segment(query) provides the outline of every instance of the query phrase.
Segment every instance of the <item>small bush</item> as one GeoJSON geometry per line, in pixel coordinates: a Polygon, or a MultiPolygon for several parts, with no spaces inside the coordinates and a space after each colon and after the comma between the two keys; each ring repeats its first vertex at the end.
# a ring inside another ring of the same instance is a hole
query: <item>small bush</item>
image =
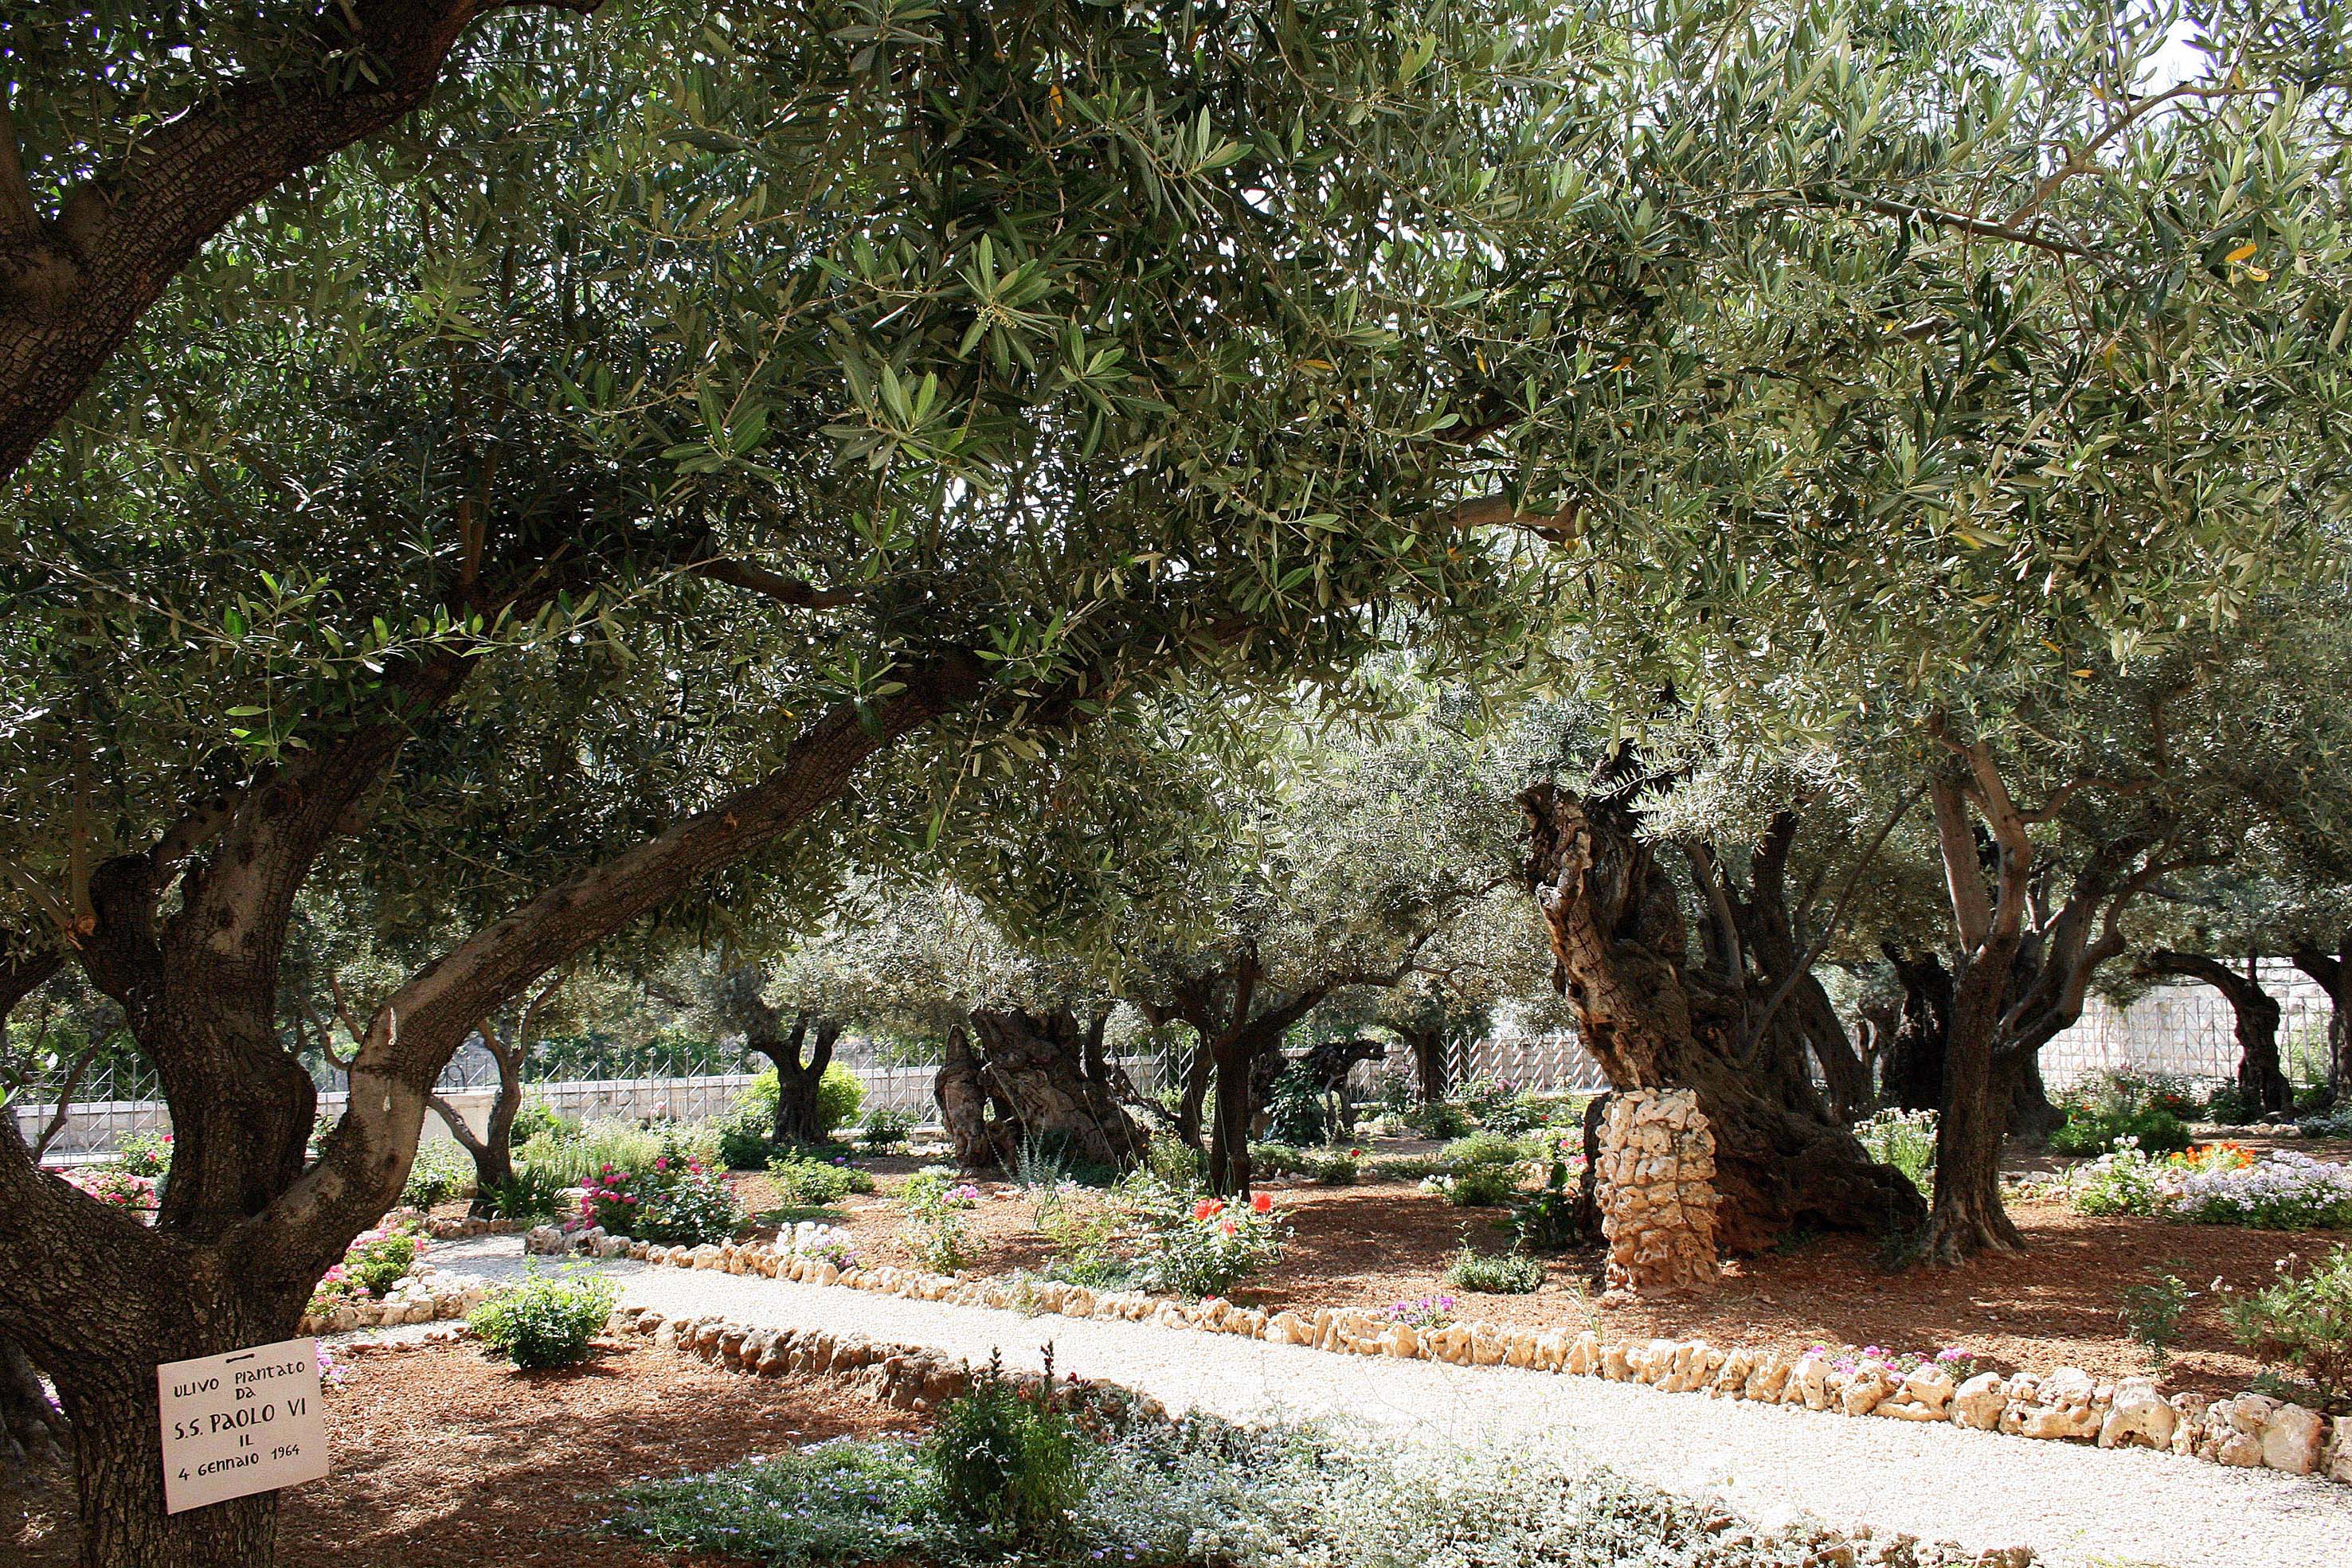
{"type": "Polygon", "coordinates": [[[955,1179],[956,1173],[945,1166],[928,1167],[908,1178],[898,1197],[906,1215],[900,1236],[919,1266],[933,1272],[954,1273],[971,1265],[977,1253],[970,1234],[971,1214],[978,1207],[978,1189],[955,1179]]]}
{"type": "Polygon", "coordinates": [[[516,1164],[546,1171],[565,1186],[581,1186],[607,1168],[625,1171],[646,1171],[663,1152],[662,1134],[635,1124],[607,1118],[536,1134],[515,1150],[516,1164]]]}
{"type": "Polygon", "coordinates": [[[1284,1071],[1274,1083],[1266,1105],[1269,1138],[1277,1143],[1303,1146],[1327,1143],[1332,1133],[1326,1097],[1312,1073],[1295,1066],[1284,1071]]]}
{"type": "Polygon", "coordinates": [[[1381,1157],[1369,1162],[1365,1168],[1375,1180],[1418,1182],[1441,1173],[1444,1163],[1437,1157],[1423,1155],[1397,1155],[1381,1157]]]}
{"type": "Polygon", "coordinates": [[[2123,1291],[2118,1316],[2134,1340],[2147,1351],[2152,1363],[2161,1366],[2177,1337],[2194,1293],[2178,1276],[2168,1274],[2161,1279],[2128,1286],[2123,1291]]]}
{"type": "Polygon", "coordinates": [[[579,1124],[566,1120],[543,1103],[527,1100],[517,1114],[509,1129],[509,1145],[519,1147],[535,1138],[558,1139],[577,1134],[579,1124]]]}
{"type": "Polygon", "coordinates": [[[2234,1336],[2264,1361],[2288,1366],[2334,1407],[2352,1406],[2352,1249],[2338,1247],[2327,1262],[2298,1277],[2283,1272],[2277,1281],[2259,1291],[2231,1300],[2225,1313],[2234,1336]]]}
{"type": "Polygon", "coordinates": [[[909,1109],[877,1107],[866,1113],[860,1129],[860,1143],[867,1153],[877,1155],[895,1153],[905,1148],[919,1123],[918,1114],[909,1109]]]}
{"type": "Polygon", "coordinates": [[[1458,1174],[1473,1167],[1514,1166],[1528,1158],[1528,1149],[1514,1138],[1489,1131],[1483,1131],[1450,1143],[1442,1153],[1441,1157],[1446,1168],[1458,1174]]]}
{"type": "Polygon", "coordinates": [[[134,1132],[121,1140],[115,1163],[129,1174],[158,1181],[168,1176],[173,1151],[173,1135],[167,1133],[134,1132]]]}
{"type": "Polygon", "coordinates": [[[943,1404],[927,1453],[949,1509],[964,1518],[987,1523],[998,1537],[1015,1544],[1050,1545],[1063,1539],[1087,1488],[1081,1434],[1071,1420],[1050,1406],[1050,1364],[1045,1389],[1028,1396],[1003,1379],[994,1360],[968,1393],[943,1404]]]}
{"type": "Polygon", "coordinates": [[[1890,1107],[1856,1124],[1853,1131],[1873,1159],[1898,1169],[1924,1197],[1932,1197],[1932,1171],[1936,1155],[1938,1115],[1933,1111],[1910,1112],[1890,1107]]]}
{"type": "Polygon", "coordinates": [[[1319,1185],[1329,1186],[1352,1186],[1357,1181],[1359,1173],[1359,1152],[1333,1150],[1327,1153],[1311,1155],[1307,1162],[1306,1173],[1319,1185]]]}
{"type": "Polygon", "coordinates": [[[1141,1231],[1134,1264],[1134,1275],[1144,1289],[1196,1296],[1222,1294],[1235,1284],[1260,1272],[1278,1260],[1288,1227],[1274,1215],[1270,1196],[1260,1192],[1245,1205],[1162,1187],[1129,1187],[1129,1194],[1134,1218],[1141,1231]]]}
{"type": "Polygon", "coordinates": [[[1414,1107],[1402,1117],[1407,1125],[1424,1137],[1441,1140],[1459,1138],[1471,1131],[1471,1122],[1461,1107],[1445,1101],[1432,1101],[1414,1107]]]}
{"type": "Polygon", "coordinates": [[[567,1207],[566,1183],[553,1172],[531,1166],[517,1166],[508,1180],[491,1185],[486,1193],[493,1214],[499,1218],[538,1224],[562,1216],[567,1207]]]}
{"type": "Polygon", "coordinates": [[[572,1365],[584,1358],[593,1339],[603,1328],[618,1296],[611,1281],[593,1276],[562,1280],[534,1274],[520,1285],[499,1291],[468,1315],[467,1326],[485,1345],[526,1370],[572,1365]]]}
{"type": "Polygon", "coordinates": [[[1444,1276],[1445,1282],[1458,1290],[1484,1293],[1510,1294],[1530,1293],[1541,1288],[1547,1273],[1541,1261],[1519,1253],[1481,1254],[1473,1250],[1465,1240],[1456,1253],[1444,1276]]]}
{"type": "Polygon", "coordinates": [[[782,1204],[796,1207],[826,1207],[853,1193],[872,1193],[876,1184],[870,1174],[841,1162],[828,1162],[795,1153],[780,1155],[770,1161],[767,1169],[782,1204]]]}
{"type": "Polygon", "coordinates": [[[401,1195],[401,1204],[428,1212],[437,1205],[471,1193],[474,1172],[470,1161],[454,1142],[430,1141],[420,1143],[401,1195]]]}
{"type": "Polygon", "coordinates": [[[2051,1138],[2051,1147],[2058,1153],[2085,1156],[2111,1152],[2121,1139],[2132,1138],[2139,1148],[2153,1155],[2184,1152],[2192,1142],[2188,1124],[2171,1111],[2154,1108],[2136,1110],[2104,1110],[2083,1106],[2069,1106],[2065,1121],[2051,1138]]]}
{"type": "Polygon", "coordinates": [[[645,1171],[606,1167],[592,1175],[583,1186],[577,1225],[600,1227],[609,1232],[667,1245],[693,1245],[727,1240],[741,1228],[747,1218],[727,1175],[716,1166],[681,1152],[657,1154],[645,1171]]]}
{"type": "Polygon", "coordinates": [[[355,1239],[347,1252],[342,1267],[354,1284],[372,1297],[382,1298],[414,1265],[416,1249],[414,1237],[402,1231],[371,1231],[355,1239]]]}

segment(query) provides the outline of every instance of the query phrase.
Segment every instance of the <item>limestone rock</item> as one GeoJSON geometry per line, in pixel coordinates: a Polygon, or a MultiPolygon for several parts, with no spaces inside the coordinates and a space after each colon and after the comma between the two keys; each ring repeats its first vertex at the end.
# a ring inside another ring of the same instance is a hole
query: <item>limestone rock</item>
{"type": "Polygon", "coordinates": [[[2005,1380],[1999,1374],[1988,1372],[1976,1375],[1960,1385],[1955,1394],[1952,1405],[1952,1418],[1955,1424],[1976,1429],[1993,1430],[2000,1424],[2006,1402],[2005,1380]]]}
{"type": "Polygon", "coordinates": [[[2263,1462],[2271,1469],[2295,1475],[2309,1475],[2319,1468],[2322,1448],[2326,1436],[2326,1423],[2319,1414],[2296,1404],[2285,1403],[2271,1413],[2262,1433],[2263,1462]]]}

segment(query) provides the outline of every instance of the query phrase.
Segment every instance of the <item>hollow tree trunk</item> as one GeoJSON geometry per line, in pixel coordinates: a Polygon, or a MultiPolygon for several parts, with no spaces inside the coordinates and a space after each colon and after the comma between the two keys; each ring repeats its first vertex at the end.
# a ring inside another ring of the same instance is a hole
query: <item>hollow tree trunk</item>
{"type": "Polygon", "coordinates": [[[1634,814],[1622,797],[1585,799],[1548,784],[1521,795],[1529,831],[1527,873],[1548,928],[1557,980],[1573,1007],[1585,1042],[1616,1089],[1684,1086],[1695,1090],[1717,1138],[1719,1238],[1735,1250],[1759,1249],[1798,1223],[1868,1231],[1916,1227],[1925,1212],[1920,1197],[1898,1171],[1874,1162],[1813,1090],[1793,1028],[1769,1029],[1750,1055],[1742,1049],[1743,999],[1688,965],[1686,936],[1675,887],[1636,831],[1634,814]]]}
{"type": "Polygon", "coordinates": [[[1905,1111],[1936,1111],[1943,1102],[1946,1045],[1953,997],[1953,977],[1939,956],[1932,952],[1906,956],[1888,944],[1884,949],[1905,991],[1901,1012],[1883,1061],[1882,1082],[1886,1098],[1905,1111]]]}
{"type": "Polygon", "coordinates": [[[2161,948],[2149,954],[2141,967],[2150,973],[2182,977],[2204,983],[2219,990],[2232,1009],[2235,1035],[2240,1055],[2236,1079],[2240,1092],[2250,1105],[2263,1113],[2280,1113],[2292,1108],[2292,1088],[2282,1068],[2277,1036],[2282,1016],[2282,1007],[2252,973],[2242,972],[2209,956],[2161,948]]]}

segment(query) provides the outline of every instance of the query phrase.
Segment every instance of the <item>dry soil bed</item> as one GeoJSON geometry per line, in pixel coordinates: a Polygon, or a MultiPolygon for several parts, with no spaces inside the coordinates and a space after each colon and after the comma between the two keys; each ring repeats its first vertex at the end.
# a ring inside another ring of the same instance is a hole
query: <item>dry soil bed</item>
{"type": "MultiPolygon", "coordinates": [[[[561,1564],[567,1568],[708,1568],[736,1560],[651,1551],[601,1532],[610,1492],[635,1479],[709,1468],[831,1437],[906,1428],[908,1421],[823,1378],[751,1379],[644,1345],[604,1348],[589,1365],[558,1372],[523,1374],[490,1362],[467,1345],[357,1357],[352,1379],[328,1397],[332,1474],[323,1482],[287,1492],[280,1531],[279,1568],[474,1568],[479,1564],[561,1564]]],[[[0,1561],[25,1568],[65,1568],[75,1560],[69,1479],[34,1497],[7,1492],[7,1531],[0,1535],[0,1561]]]]}
{"type": "MultiPolygon", "coordinates": [[[[2014,1199],[2010,1208],[2029,1245],[2025,1254],[1984,1257],[1962,1270],[1888,1270],[1877,1238],[1821,1235],[1730,1263],[1721,1289],[1699,1301],[1601,1308],[1592,1298],[1597,1253],[1550,1259],[1544,1287],[1531,1295],[1468,1295],[1444,1284],[1443,1274],[1459,1245],[1496,1251],[1508,1245],[1491,1209],[1457,1208],[1408,1183],[1384,1182],[1337,1189],[1282,1180],[1267,1184],[1295,1232],[1276,1270],[1234,1298],[1271,1310],[1384,1306],[1452,1293],[1457,1315],[1511,1324],[1599,1328],[1605,1338],[1701,1337],[1712,1342],[1800,1350],[1813,1344],[1878,1344],[1899,1353],[1964,1345],[2000,1368],[2041,1371],[2073,1364],[2103,1377],[2156,1370],[2121,1317],[2127,1289],[2175,1275],[2196,1292],[2158,1380],[2166,1389],[2239,1392],[2261,1368],[2229,1337],[2214,1282],[2240,1291],[2269,1281],[2278,1268],[2316,1260],[2352,1237],[2334,1232],[2282,1233],[2126,1218],[2089,1218],[2052,1199],[2014,1199]]],[[[1051,1257],[1029,1201],[1006,1185],[981,1183],[984,1197],[974,1223],[979,1273],[1039,1268],[1051,1257]]],[[[868,1263],[911,1264],[888,1194],[898,1178],[884,1166],[880,1194],[849,1199],[839,1212],[868,1263]]],[[[743,1177],[742,1195],[756,1207],[773,1200],[763,1176],[743,1177]]],[[[2281,1145],[2341,1158],[2341,1153],[2289,1139],[2281,1145]]]]}

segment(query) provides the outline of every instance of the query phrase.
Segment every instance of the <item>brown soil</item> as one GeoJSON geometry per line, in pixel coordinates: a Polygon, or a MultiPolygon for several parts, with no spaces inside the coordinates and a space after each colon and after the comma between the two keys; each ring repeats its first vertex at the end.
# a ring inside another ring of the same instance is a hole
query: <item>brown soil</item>
{"type": "MultiPolygon", "coordinates": [[[[590,1364],[558,1372],[520,1374],[465,1346],[405,1351],[354,1359],[352,1380],[328,1396],[332,1473],[325,1481],[285,1493],[279,1568],[471,1568],[483,1563],[562,1564],[568,1568],[710,1568],[737,1560],[655,1551],[602,1533],[611,1491],[635,1479],[703,1469],[826,1437],[906,1428],[908,1418],[873,1405],[827,1378],[757,1380],[645,1345],[604,1347],[590,1364]]],[[[70,1480],[28,1499],[11,1493],[0,1545],[22,1568],[64,1568],[75,1559],[70,1480]]]]}
{"type": "MultiPolygon", "coordinates": [[[[1964,1346],[1994,1368],[2041,1372],[2072,1364],[2101,1377],[2155,1373],[2165,1390],[2242,1391],[2262,1368],[2229,1336],[2215,1283],[2240,1291],[2269,1282],[2278,1269],[2315,1261],[2352,1239],[2333,1232],[2283,1233],[2126,1218],[2090,1218],[2050,1198],[2012,1197],[2010,1209],[2029,1246],[2023,1254],[1985,1257],[1958,1270],[1886,1268],[1878,1239],[1844,1235],[1800,1239],[1776,1251],[1730,1261],[1720,1289],[1699,1300],[1601,1307],[1595,1299],[1598,1251],[1549,1259],[1544,1287],[1528,1295],[1468,1295],[1444,1283],[1444,1270],[1460,1245],[1497,1252],[1509,1245],[1494,1209],[1457,1208],[1408,1183],[1386,1182],[1334,1189],[1297,1180],[1265,1183],[1295,1232],[1276,1270],[1265,1281],[1232,1292],[1245,1304],[1309,1312],[1319,1306],[1373,1308],[1450,1293],[1456,1315],[1507,1325],[1578,1330],[1595,1325],[1605,1338],[1697,1337],[1717,1343],[1781,1348],[1874,1344],[1900,1353],[1964,1346]],[[2159,1369],[2129,1333],[2122,1314],[2126,1290],[2175,1275],[2195,1293],[2168,1360],[2159,1369]]],[[[981,1274],[1039,1268],[1052,1256],[1029,1202],[1009,1186],[984,1182],[972,1226],[981,1274]]],[[[882,1193],[849,1198],[838,1212],[867,1264],[912,1264],[900,1238],[893,1176],[880,1169],[882,1193]]],[[[2242,1137],[2237,1141],[2344,1158],[2343,1148],[2302,1140],[2242,1137]]],[[[742,1195],[756,1207],[772,1201],[763,1176],[742,1178],[742,1195]]],[[[2046,1157],[2019,1163],[2019,1170],[2048,1170],[2068,1162],[2046,1157]]],[[[1402,1152],[1381,1144],[1374,1156],[1402,1152]]]]}

